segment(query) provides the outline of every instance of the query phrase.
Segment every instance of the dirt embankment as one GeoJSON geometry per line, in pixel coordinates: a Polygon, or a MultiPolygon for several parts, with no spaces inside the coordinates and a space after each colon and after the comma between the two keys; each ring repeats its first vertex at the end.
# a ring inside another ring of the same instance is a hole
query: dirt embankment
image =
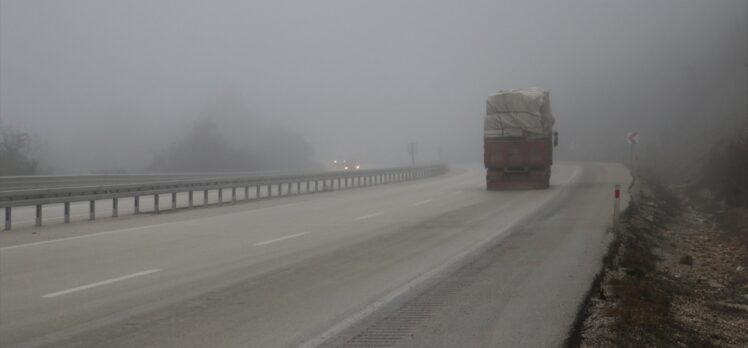
{"type": "Polygon", "coordinates": [[[576,347],[748,347],[748,236],[748,209],[731,207],[716,203],[717,199],[705,189],[691,197],[652,180],[641,182],[634,189],[634,200],[615,230],[616,236],[604,261],[604,267],[590,292],[566,346],[576,347]]]}

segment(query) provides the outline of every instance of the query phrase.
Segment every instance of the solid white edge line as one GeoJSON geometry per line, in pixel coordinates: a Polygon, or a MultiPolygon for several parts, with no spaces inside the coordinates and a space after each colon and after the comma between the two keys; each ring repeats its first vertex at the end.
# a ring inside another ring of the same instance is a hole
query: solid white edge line
{"type": "Polygon", "coordinates": [[[273,243],[301,236],[311,233],[312,232],[306,231],[308,232],[304,232],[286,236],[266,241],[253,244],[255,245],[253,246],[262,246],[273,243]]]}
{"type": "Polygon", "coordinates": [[[153,269],[144,271],[123,276],[102,281],[81,286],[57,292],[51,293],[41,296],[43,298],[52,298],[63,295],[105,285],[133,278],[150,274],[161,271],[161,269],[153,269]]]}
{"type": "Polygon", "coordinates": [[[433,201],[432,199],[429,199],[425,200],[413,203],[413,206],[418,206],[429,203],[433,201]]]}
{"type": "Polygon", "coordinates": [[[357,217],[352,220],[354,221],[358,221],[374,217],[385,214],[383,213],[385,212],[377,212],[371,214],[357,217]]]}

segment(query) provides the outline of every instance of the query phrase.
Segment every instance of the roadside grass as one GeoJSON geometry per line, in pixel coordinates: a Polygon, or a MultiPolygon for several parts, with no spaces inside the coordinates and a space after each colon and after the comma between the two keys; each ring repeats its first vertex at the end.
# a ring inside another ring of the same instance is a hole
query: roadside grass
{"type": "Polygon", "coordinates": [[[580,308],[563,346],[571,347],[748,347],[748,222],[748,130],[743,135],[716,146],[701,175],[689,184],[677,186],[655,174],[664,171],[642,168],[633,189],[631,203],[613,232],[614,236],[603,259],[603,268],[596,277],[580,308]]]}

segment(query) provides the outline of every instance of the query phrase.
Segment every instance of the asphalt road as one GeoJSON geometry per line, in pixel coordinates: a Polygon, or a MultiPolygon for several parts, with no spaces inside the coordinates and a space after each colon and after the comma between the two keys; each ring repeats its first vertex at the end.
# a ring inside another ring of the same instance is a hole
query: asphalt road
{"type": "Polygon", "coordinates": [[[486,192],[481,169],[457,170],[439,177],[409,182],[150,216],[144,215],[39,228],[21,228],[0,234],[0,346],[115,347],[253,347],[385,344],[389,345],[452,346],[545,346],[559,344],[598,266],[612,212],[612,186],[629,182],[625,168],[612,164],[555,165],[551,189],[538,191],[486,192]]]}

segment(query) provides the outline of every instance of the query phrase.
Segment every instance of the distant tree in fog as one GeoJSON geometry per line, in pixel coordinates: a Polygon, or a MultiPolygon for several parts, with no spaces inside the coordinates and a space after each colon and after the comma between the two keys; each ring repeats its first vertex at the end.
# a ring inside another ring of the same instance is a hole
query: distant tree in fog
{"type": "Polygon", "coordinates": [[[216,121],[209,119],[203,119],[195,124],[186,135],[158,154],[147,170],[154,172],[211,172],[256,171],[307,168],[311,163],[312,150],[310,146],[305,140],[290,132],[258,124],[237,125],[233,128],[250,127],[247,131],[248,137],[255,138],[249,144],[237,141],[222,133],[216,121]]]}
{"type": "Polygon", "coordinates": [[[0,175],[26,175],[36,173],[37,162],[30,158],[31,146],[31,137],[26,133],[14,131],[10,126],[4,125],[0,119],[0,175]]]}

